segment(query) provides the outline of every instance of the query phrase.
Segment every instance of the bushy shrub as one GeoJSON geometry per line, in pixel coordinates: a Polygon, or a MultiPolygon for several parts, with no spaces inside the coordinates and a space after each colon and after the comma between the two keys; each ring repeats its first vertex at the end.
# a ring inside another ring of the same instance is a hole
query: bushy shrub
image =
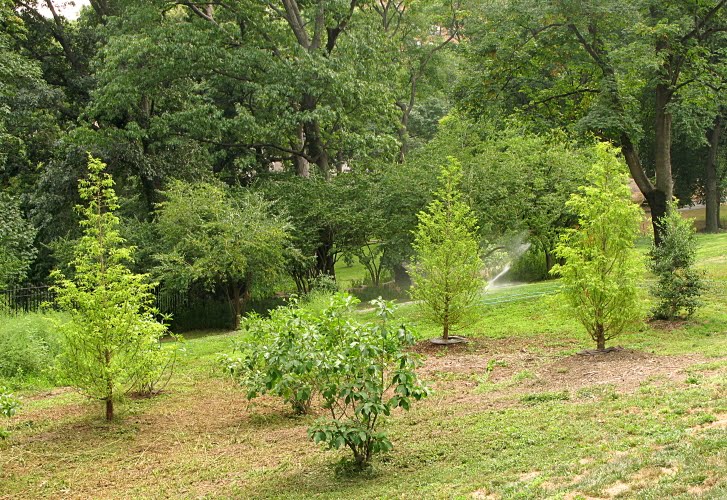
{"type": "Polygon", "coordinates": [[[371,302],[377,309],[378,322],[374,325],[357,325],[347,322],[343,329],[337,352],[331,353],[336,360],[325,375],[322,393],[325,408],[330,412],[330,418],[319,419],[308,430],[309,436],[317,443],[324,443],[330,449],[347,447],[353,452],[355,464],[359,467],[366,465],[374,454],[391,450],[392,444],[386,433],[379,430],[382,422],[396,408],[410,409],[412,400],[420,400],[428,394],[428,390],[419,380],[414,370],[419,362],[418,358],[403,350],[414,343],[414,339],[407,327],[394,325],[394,304],[379,299],[371,302]]]}
{"type": "Polygon", "coordinates": [[[330,275],[326,274],[320,274],[314,278],[310,280],[310,286],[311,292],[319,292],[328,294],[332,294],[338,292],[339,288],[337,283],[334,277],[330,275]]]}
{"type": "MultiPolygon", "coordinates": [[[[50,376],[49,370],[60,350],[58,335],[51,321],[44,315],[37,313],[30,313],[25,315],[6,317],[0,316],[0,377],[21,379],[28,376],[50,376]]],[[[58,313],[51,313],[50,316],[58,317],[58,313]]]]}
{"type": "Polygon", "coordinates": [[[506,281],[519,282],[533,282],[546,280],[549,276],[546,264],[546,259],[545,254],[541,248],[536,247],[532,247],[521,256],[513,261],[512,266],[510,270],[505,277],[506,281]]]}
{"type": "Polygon", "coordinates": [[[704,290],[703,273],[693,268],[696,261],[696,237],[694,225],[691,221],[683,218],[672,205],[661,221],[662,229],[662,237],[661,244],[652,246],[649,267],[656,277],[656,284],[650,288],[652,295],[658,300],[652,314],[655,319],[676,319],[682,317],[689,318],[702,304],[700,297],[704,290]]]}
{"type": "Polygon", "coordinates": [[[366,464],[375,453],[391,449],[391,443],[385,433],[379,431],[382,420],[398,407],[408,410],[412,399],[418,400],[427,395],[427,390],[419,381],[414,371],[419,358],[403,350],[414,342],[411,332],[404,326],[392,327],[395,306],[382,300],[372,301],[378,311],[378,323],[373,325],[359,323],[350,313],[359,300],[346,294],[336,294],[330,298],[328,307],[321,310],[309,308],[298,302],[272,312],[267,321],[257,317],[247,318],[243,325],[245,340],[238,345],[236,357],[222,357],[224,370],[246,388],[248,399],[265,393],[282,397],[298,413],[308,413],[319,397],[331,418],[317,420],[309,429],[309,435],[317,443],[324,443],[330,448],[349,447],[358,466],[366,464]]]}
{"type": "Polygon", "coordinates": [[[329,353],[344,320],[358,301],[351,296],[340,294],[326,297],[327,307],[319,307],[323,296],[317,296],[319,300],[312,304],[305,304],[294,298],[288,307],[281,307],[270,312],[270,318],[264,319],[257,315],[251,315],[243,320],[242,329],[247,338],[236,346],[237,356],[233,357],[224,356],[221,361],[227,372],[245,388],[249,399],[268,393],[283,398],[299,414],[308,413],[314,396],[321,392],[322,375],[330,368],[326,365],[333,360],[329,353]]]}
{"type": "MultiPolygon", "coordinates": [[[[0,415],[8,418],[13,416],[16,412],[20,405],[19,401],[4,387],[0,387],[0,415]]],[[[0,428],[0,439],[4,439],[9,435],[8,431],[1,427],[0,428]]]]}

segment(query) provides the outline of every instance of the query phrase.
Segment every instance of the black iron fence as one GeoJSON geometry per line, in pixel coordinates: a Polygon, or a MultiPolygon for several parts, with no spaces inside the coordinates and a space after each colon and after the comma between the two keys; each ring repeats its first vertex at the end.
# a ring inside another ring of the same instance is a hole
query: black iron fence
{"type": "MultiPolygon", "coordinates": [[[[55,295],[51,286],[45,285],[40,286],[9,288],[0,291],[0,315],[8,315],[12,316],[37,311],[47,306],[53,306],[55,295]]],[[[161,314],[174,314],[188,305],[189,298],[188,294],[165,289],[158,285],[153,291],[155,298],[155,307],[161,314]]]]}
{"type": "Polygon", "coordinates": [[[54,298],[54,294],[49,286],[32,286],[34,287],[12,288],[0,290],[0,314],[7,315],[16,315],[30,312],[34,312],[42,308],[45,304],[53,302],[54,298]]]}

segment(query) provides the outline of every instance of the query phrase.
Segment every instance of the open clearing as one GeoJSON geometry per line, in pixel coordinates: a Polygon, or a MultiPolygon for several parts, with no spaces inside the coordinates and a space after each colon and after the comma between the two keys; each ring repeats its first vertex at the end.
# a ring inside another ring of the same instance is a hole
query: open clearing
{"type": "MultiPolygon", "coordinates": [[[[220,376],[215,364],[219,353],[231,351],[234,334],[194,335],[187,343],[187,352],[166,392],[154,398],[128,401],[114,424],[104,423],[100,406],[65,388],[20,391],[25,407],[10,422],[12,437],[0,445],[0,497],[140,498],[147,497],[408,498],[415,494],[423,498],[727,498],[727,310],[724,289],[714,285],[707,296],[708,305],[688,322],[650,324],[613,342],[624,348],[607,354],[585,355],[577,353],[592,346],[575,322],[566,316],[553,296],[486,307],[480,320],[465,330],[472,342],[442,351],[422,341],[414,348],[426,358],[419,372],[434,390],[431,396],[407,412],[397,411],[386,425],[395,447],[364,474],[352,475],[341,464],[347,453],[323,451],[307,439],[306,429],[315,416],[295,417],[281,400],[265,397],[248,403],[242,390],[220,376]]],[[[700,258],[715,281],[724,276],[722,249],[727,235],[700,237],[700,258]]],[[[420,324],[417,331],[422,339],[437,334],[432,325],[420,324]]],[[[401,308],[402,318],[417,321],[412,304],[401,308]]]]}

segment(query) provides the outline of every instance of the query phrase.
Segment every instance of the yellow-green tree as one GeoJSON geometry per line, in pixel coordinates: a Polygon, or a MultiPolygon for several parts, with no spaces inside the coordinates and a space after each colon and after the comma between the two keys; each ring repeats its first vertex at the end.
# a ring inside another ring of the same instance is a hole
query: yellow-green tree
{"type": "Polygon", "coordinates": [[[127,266],[132,262],[133,248],[127,247],[119,232],[119,219],[114,212],[119,206],[110,174],[104,173],[105,165],[99,160],[89,156],[89,177],[78,182],[80,194],[86,205],[77,207],[82,216],[83,235],[75,246],[75,256],[71,264],[75,276],[69,279],[56,270],[53,275],[57,283],[55,290],[59,307],[69,315],[70,320],[60,326],[63,348],[58,365],[65,381],[91,398],[105,402],[107,420],[113,419],[115,401],[124,394],[149,382],[149,378],[167,363],[158,341],[166,332],[166,326],[156,319],[152,291],[155,284],[149,282],[146,275],[133,274],[127,266]]]}
{"type": "Polygon", "coordinates": [[[565,263],[554,266],[551,272],[562,277],[563,293],[574,316],[581,322],[600,350],[604,350],[607,342],[641,319],[643,314],[638,291],[638,281],[644,269],[642,260],[634,246],[642,216],[640,208],[632,202],[628,179],[623,163],[616,157],[614,149],[605,143],[597,147],[597,158],[587,177],[588,183],[573,194],[567,204],[578,216],[578,226],[564,233],[555,251],[565,263]]]}
{"type": "Polygon", "coordinates": [[[426,209],[418,214],[418,224],[413,245],[414,252],[411,273],[414,283],[410,293],[412,298],[421,302],[421,310],[427,318],[442,326],[442,339],[447,343],[452,328],[462,323],[472,314],[483,285],[481,274],[482,263],[477,235],[477,220],[468,204],[463,199],[459,187],[462,175],[460,163],[450,157],[447,165],[442,168],[439,178],[440,188],[435,194],[435,198],[426,209]]]}

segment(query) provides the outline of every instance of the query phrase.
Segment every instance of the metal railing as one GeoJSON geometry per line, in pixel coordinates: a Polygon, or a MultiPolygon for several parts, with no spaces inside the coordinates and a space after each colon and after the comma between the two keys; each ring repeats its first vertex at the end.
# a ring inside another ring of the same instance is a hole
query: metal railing
{"type": "MultiPolygon", "coordinates": [[[[39,311],[45,306],[54,304],[55,294],[51,286],[47,285],[26,287],[17,287],[6,289],[0,289],[0,315],[16,316],[22,314],[39,311]]],[[[154,306],[161,314],[173,314],[188,305],[189,299],[188,294],[165,289],[158,285],[153,291],[155,298],[154,306]]]]}

